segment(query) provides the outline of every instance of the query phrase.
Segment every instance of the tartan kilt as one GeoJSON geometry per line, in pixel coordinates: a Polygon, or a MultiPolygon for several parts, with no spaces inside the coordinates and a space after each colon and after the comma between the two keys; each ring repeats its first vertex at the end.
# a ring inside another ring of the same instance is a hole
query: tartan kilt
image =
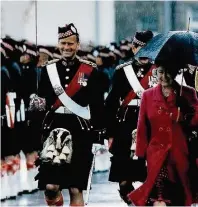
{"type": "Polygon", "coordinates": [[[114,182],[129,181],[133,182],[137,181],[144,182],[146,178],[147,174],[147,169],[145,164],[145,160],[137,159],[139,160],[134,160],[130,158],[121,158],[113,157],[111,160],[112,164],[111,165],[109,177],[109,181],[114,182]]]}
{"type": "MultiPolygon", "coordinates": [[[[67,130],[71,133],[72,137],[73,148],[73,152],[71,160],[71,163],[65,163],[59,166],[46,163],[39,163],[39,172],[35,178],[38,182],[39,189],[43,190],[46,188],[46,184],[53,184],[60,185],[60,189],[66,189],[71,187],[75,187],[84,190],[86,189],[90,170],[92,162],[93,157],[92,150],[92,145],[93,141],[90,132],[86,128],[82,130],[81,126],[76,116],[72,114],[54,114],[53,119],[48,135],[54,129],[59,128],[63,128],[67,130]]],[[[83,124],[83,121],[80,123],[83,124]]]]}
{"type": "Polygon", "coordinates": [[[125,122],[117,122],[115,127],[116,131],[115,133],[113,142],[110,151],[113,155],[111,159],[111,165],[109,177],[109,181],[115,182],[126,181],[139,181],[143,182],[146,178],[147,174],[147,169],[145,164],[145,160],[143,159],[138,158],[138,160],[133,160],[135,159],[130,158],[131,151],[130,149],[132,142],[132,131],[137,128],[138,111],[138,107],[136,107],[130,106],[126,115],[126,119],[125,122]]]}

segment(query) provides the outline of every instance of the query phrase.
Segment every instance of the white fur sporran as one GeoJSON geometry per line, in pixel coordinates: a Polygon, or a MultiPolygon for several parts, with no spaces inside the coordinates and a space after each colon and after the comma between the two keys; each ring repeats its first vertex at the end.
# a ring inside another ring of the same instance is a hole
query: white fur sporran
{"type": "Polygon", "coordinates": [[[63,128],[55,128],[50,132],[49,136],[46,140],[43,145],[43,149],[40,156],[41,161],[44,163],[49,162],[47,163],[51,162],[51,164],[55,164],[60,165],[66,163],[71,163],[72,153],[73,153],[72,142],[72,137],[71,132],[63,128]]]}

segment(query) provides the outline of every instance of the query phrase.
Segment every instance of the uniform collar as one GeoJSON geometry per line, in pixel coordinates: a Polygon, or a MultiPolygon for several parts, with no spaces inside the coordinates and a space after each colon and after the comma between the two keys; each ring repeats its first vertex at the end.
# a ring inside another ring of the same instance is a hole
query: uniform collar
{"type": "Polygon", "coordinates": [[[77,58],[75,57],[71,60],[70,60],[63,58],[61,60],[63,65],[67,67],[69,67],[74,66],[77,61],[77,58]]]}

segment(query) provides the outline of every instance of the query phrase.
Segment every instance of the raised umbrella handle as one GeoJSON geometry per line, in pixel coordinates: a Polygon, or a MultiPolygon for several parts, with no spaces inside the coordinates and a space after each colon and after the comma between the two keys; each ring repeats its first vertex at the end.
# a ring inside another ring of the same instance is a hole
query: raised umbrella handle
{"type": "Polygon", "coordinates": [[[197,67],[195,75],[195,88],[198,93],[198,67],[197,67]]]}

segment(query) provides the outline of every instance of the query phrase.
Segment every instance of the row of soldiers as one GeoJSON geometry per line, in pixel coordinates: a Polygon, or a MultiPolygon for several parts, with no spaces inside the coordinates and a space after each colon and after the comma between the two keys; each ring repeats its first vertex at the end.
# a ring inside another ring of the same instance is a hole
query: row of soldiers
{"type": "MultiPolygon", "coordinates": [[[[27,165],[29,169],[33,168],[37,152],[40,148],[40,138],[42,123],[45,113],[43,110],[37,111],[32,107],[36,102],[41,110],[46,100],[44,99],[39,99],[33,94],[37,94],[41,97],[51,97],[47,100],[49,108],[53,104],[56,98],[50,89],[51,85],[47,79],[47,75],[45,71],[41,66],[51,59],[59,58],[57,65],[62,85],[67,88],[75,74],[79,66],[79,62],[84,63],[93,67],[97,66],[101,75],[99,79],[100,83],[93,81],[93,85],[94,91],[90,88],[93,100],[98,100],[98,102],[91,101],[91,104],[99,106],[99,100],[96,92],[103,95],[103,103],[105,98],[108,119],[106,123],[101,116],[100,124],[102,121],[107,129],[107,135],[109,139],[109,147],[113,154],[111,171],[109,180],[120,184],[120,195],[127,203],[126,196],[133,188],[130,183],[137,180],[144,181],[146,170],[145,161],[135,157],[134,153],[130,154],[134,149],[130,150],[131,142],[131,133],[136,127],[141,95],[133,88],[135,92],[131,93],[131,87],[122,68],[131,65],[134,72],[133,77],[141,84],[144,89],[155,86],[158,82],[154,73],[155,66],[146,59],[134,60],[122,65],[115,70],[116,65],[130,60],[154,36],[150,30],[145,32],[137,32],[131,40],[125,40],[120,42],[119,47],[116,43],[112,43],[107,47],[98,46],[89,51],[84,51],[78,50],[77,55],[82,58],[68,61],[60,56],[63,54],[67,55],[73,51],[65,51],[59,46],[60,51],[53,47],[32,46],[23,40],[20,44],[10,38],[2,39],[1,46],[1,50],[3,58],[2,64],[3,94],[2,99],[4,104],[2,104],[3,136],[3,144],[4,148],[2,160],[3,168],[10,163],[17,163],[19,158],[18,154],[21,149],[26,153],[27,165]],[[30,98],[34,98],[34,104],[29,106],[30,98]],[[111,136],[114,140],[113,148],[111,146],[111,136]],[[131,158],[138,161],[131,164],[131,158]],[[119,122],[119,129],[115,128],[119,122]],[[108,97],[104,96],[106,91],[108,97]],[[10,118],[5,119],[5,115],[10,118]],[[40,86],[38,91],[38,84],[40,86]],[[9,156],[14,154],[16,156],[9,156]]],[[[82,135],[85,127],[88,131],[92,126],[84,119],[79,118],[78,122],[73,122],[72,115],[69,122],[73,123],[70,130],[77,129],[80,122],[82,135]]],[[[66,39],[74,35],[78,36],[74,26],[71,24],[59,30],[59,34],[64,34],[66,39]]],[[[195,72],[189,73],[187,69],[184,75],[187,85],[193,84],[195,72]]],[[[78,79],[79,84],[86,88],[89,75],[84,72],[78,79]]],[[[70,123],[60,115],[56,115],[59,119],[59,125],[67,123],[70,128],[70,123]]],[[[91,160],[88,151],[82,151],[87,154],[87,167],[84,165],[85,171],[89,170],[89,165],[91,160]]],[[[77,95],[74,99],[82,106],[87,104],[81,101],[82,97],[77,95]]],[[[100,138],[104,131],[102,124],[99,131],[96,130],[100,138]]],[[[98,114],[100,114],[100,109],[98,106],[96,112],[92,111],[92,115],[96,114],[98,121],[98,114]]],[[[46,124],[46,130],[49,124],[51,130],[56,127],[51,122],[46,124]]],[[[80,147],[86,144],[75,138],[80,147]]],[[[49,168],[44,169],[43,173],[40,170],[40,176],[44,178],[44,171],[49,168]]],[[[45,188],[42,182],[40,181],[39,188],[45,188]]],[[[91,99],[86,96],[86,91],[83,96],[85,100],[91,99]]],[[[76,178],[79,186],[83,181],[76,178]]],[[[61,106],[58,113],[63,114],[61,106]]],[[[92,121],[93,125],[97,126],[99,124],[92,121]]],[[[58,41],[63,44],[61,36],[58,41]]],[[[84,182],[80,188],[84,190],[84,182]]],[[[50,192],[45,196],[50,198],[50,192]]],[[[55,89],[59,95],[59,88],[55,89]]],[[[84,172],[86,180],[87,172],[84,172]]],[[[69,111],[64,114],[71,114],[69,111]]],[[[88,141],[86,145],[91,145],[88,141]]],[[[81,170],[76,167],[77,171],[81,170]]]]}

